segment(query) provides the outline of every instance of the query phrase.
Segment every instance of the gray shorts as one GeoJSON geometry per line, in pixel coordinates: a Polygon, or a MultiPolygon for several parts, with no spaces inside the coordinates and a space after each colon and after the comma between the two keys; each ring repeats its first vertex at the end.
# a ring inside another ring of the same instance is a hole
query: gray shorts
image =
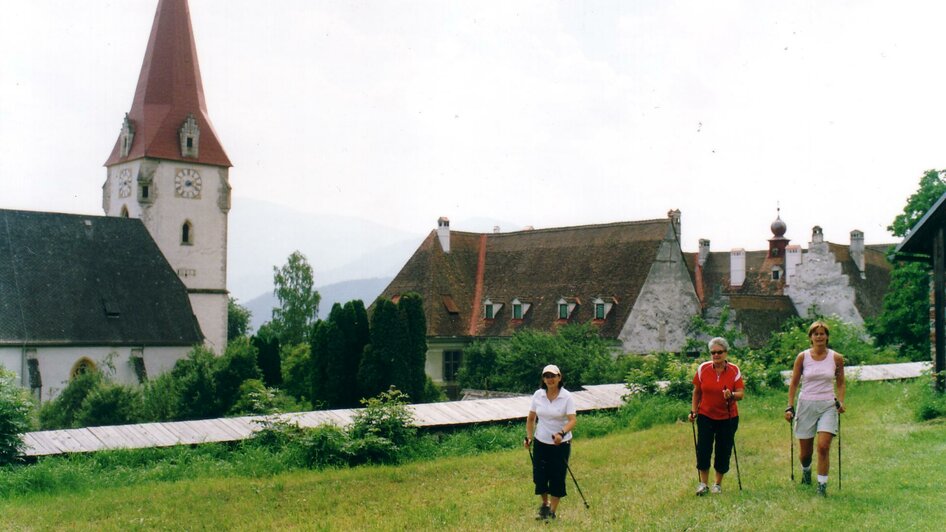
{"type": "Polygon", "coordinates": [[[834,400],[799,400],[795,420],[795,436],[799,439],[813,439],[817,432],[826,432],[836,435],[838,426],[838,414],[834,400]]]}

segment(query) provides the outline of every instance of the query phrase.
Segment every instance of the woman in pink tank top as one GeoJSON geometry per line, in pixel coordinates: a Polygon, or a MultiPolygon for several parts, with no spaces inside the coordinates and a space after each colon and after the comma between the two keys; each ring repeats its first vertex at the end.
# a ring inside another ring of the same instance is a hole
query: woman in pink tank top
{"type": "Polygon", "coordinates": [[[795,422],[794,432],[799,444],[799,457],[802,467],[802,484],[811,485],[811,463],[817,438],[818,463],[817,467],[818,495],[826,496],[829,467],[829,455],[831,443],[838,430],[840,413],[844,412],[845,385],[843,355],[828,348],[829,330],[827,323],[816,321],[807,329],[812,348],[798,354],[795,360],[788,393],[788,406],[785,411],[786,420],[795,422]],[[795,402],[796,393],[800,381],[801,386],[796,413],[795,402]]]}

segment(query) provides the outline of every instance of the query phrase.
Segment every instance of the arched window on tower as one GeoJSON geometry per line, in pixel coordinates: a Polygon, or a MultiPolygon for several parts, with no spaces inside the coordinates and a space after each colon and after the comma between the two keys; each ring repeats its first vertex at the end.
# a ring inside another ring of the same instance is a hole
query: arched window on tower
{"type": "Polygon", "coordinates": [[[121,209],[120,216],[124,218],[128,218],[129,217],[129,213],[126,205],[123,205],[121,209]]]}
{"type": "Polygon", "coordinates": [[[181,245],[193,245],[194,241],[194,232],[192,223],[188,220],[184,222],[181,228],[181,245]]]}

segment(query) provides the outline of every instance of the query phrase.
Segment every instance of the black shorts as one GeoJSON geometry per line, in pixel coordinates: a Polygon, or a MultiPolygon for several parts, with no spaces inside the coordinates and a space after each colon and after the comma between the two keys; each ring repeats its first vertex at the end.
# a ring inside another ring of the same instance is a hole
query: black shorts
{"type": "Polygon", "coordinates": [[[567,495],[566,490],[565,477],[567,470],[567,464],[570,454],[570,442],[564,443],[558,446],[546,444],[534,439],[533,472],[533,479],[536,495],[548,494],[554,497],[563,497],[567,495]]]}

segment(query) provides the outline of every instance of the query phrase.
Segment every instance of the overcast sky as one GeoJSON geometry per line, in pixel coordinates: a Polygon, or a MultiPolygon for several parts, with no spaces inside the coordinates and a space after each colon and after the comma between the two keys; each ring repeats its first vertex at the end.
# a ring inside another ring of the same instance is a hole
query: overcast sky
{"type": "MultiPolygon", "coordinates": [[[[846,244],[851,229],[864,230],[867,243],[895,242],[885,229],[928,168],[946,168],[946,72],[944,68],[946,4],[940,2],[796,1],[431,1],[427,2],[191,0],[190,5],[209,114],[232,163],[233,209],[240,209],[241,198],[262,199],[300,211],[361,217],[417,234],[427,234],[443,214],[455,221],[487,217],[534,228],[660,218],[673,208],[682,210],[684,250],[696,250],[698,238],[710,238],[714,250],[765,248],[778,205],[793,243],[807,244],[814,224],[823,226],[827,240],[846,244]]],[[[103,167],[131,103],[158,0],[1,1],[4,15],[0,22],[0,208],[100,214],[103,167]]]]}

